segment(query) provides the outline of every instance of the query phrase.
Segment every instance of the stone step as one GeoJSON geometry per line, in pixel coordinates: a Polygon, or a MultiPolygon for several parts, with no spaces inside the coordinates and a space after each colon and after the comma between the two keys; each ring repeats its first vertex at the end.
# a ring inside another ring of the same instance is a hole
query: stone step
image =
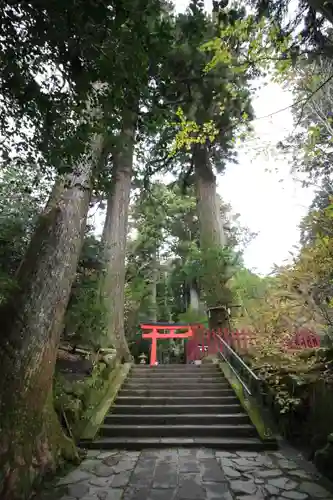
{"type": "Polygon", "coordinates": [[[181,380],[185,383],[197,383],[203,382],[207,383],[211,382],[213,383],[217,382],[221,383],[228,383],[226,379],[220,374],[214,374],[200,375],[185,373],[178,376],[171,375],[161,376],[159,372],[150,376],[137,375],[129,375],[127,380],[138,383],[143,384],[152,382],[169,384],[168,383],[178,382],[177,383],[181,380]]]}
{"type": "Polygon", "coordinates": [[[249,424],[240,424],[234,425],[230,424],[208,425],[135,425],[109,425],[103,424],[99,431],[99,435],[105,437],[123,437],[127,438],[134,437],[155,437],[159,438],[168,437],[187,437],[191,438],[196,437],[243,437],[256,437],[257,433],[255,427],[249,424]]]}
{"type": "Polygon", "coordinates": [[[192,378],[196,377],[200,378],[205,377],[210,377],[214,378],[218,377],[220,378],[224,378],[220,370],[216,369],[202,372],[198,370],[168,371],[160,371],[153,368],[147,370],[131,371],[128,377],[135,378],[150,378],[148,379],[157,378],[161,379],[178,378],[192,378]]]}
{"type": "Polygon", "coordinates": [[[263,443],[259,438],[239,438],[209,437],[187,438],[178,437],[166,438],[130,438],[114,437],[112,438],[102,438],[94,441],[82,440],[79,444],[79,446],[87,449],[102,450],[123,449],[139,451],[148,448],[170,448],[174,447],[191,448],[196,448],[200,447],[211,448],[228,451],[247,451],[276,450],[277,446],[276,441],[267,442],[263,443]]]}
{"type": "Polygon", "coordinates": [[[174,371],[183,372],[201,373],[206,372],[215,372],[219,371],[219,367],[213,364],[194,365],[192,364],[173,364],[175,365],[169,364],[171,365],[160,365],[156,366],[144,365],[136,365],[131,368],[131,373],[136,372],[146,372],[144,371],[166,373],[174,371]]]}
{"type": "Polygon", "coordinates": [[[195,375],[208,375],[213,376],[217,374],[221,374],[220,368],[213,366],[206,367],[204,368],[196,367],[192,365],[188,368],[181,369],[179,368],[167,369],[169,368],[150,367],[135,369],[137,368],[131,368],[130,374],[145,376],[155,376],[160,375],[170,376],[175,374],[180,375],[190,374],[195,375]]]}
{"type": "Polygon", "coordinates": [[[205,396],[201,397],[181,396],[164,397],[158,396],[142,396],[144,397],[136,396],[124,396],[120,395],[115,402],[116,404],[137,405],[179,405],[183,404],[188,405],[197,405],[195,404],[203,405],[204,403],[217,405],[222,404],[235,404],[240,403],[235,395],[225,396],[205,396]]]}
{"type": "Polygon", "coordinates": [[[225,450],[249,450],[254,451],[272,449],[276,449],[277,445],[276,440],[262,442],[259,436],[233,390],[218,368],[213,365],[161,365],[154,367],[143,365],[136,365],[123,385],[113,407],[109,412],[99,430],[99,437],[93,442],[81,442],[80,445],[93,449],[111,449],[116,448],[141,450],[150,447],[207,447],[225,450]]]}
{"type": "Polygon", "coordinates": [[[181,374],[171,374],[167,377],[162,377],[158,374],[149,376],[140,376],[132,375],[128,376],[127,381],[135,382],[140,383],[146,383],[155,382],[168,384],[169,383],[178,383],[179,381],[183,381],[186,383],[196,382],[201,383],[199,382],[213,383],[217,382],[222,383],[228,383],[226,379],[218,373],[201,376],[193,375],[186,373],[185,375],[181,374]]]}
{"type": "Polygon", "coordinates": [[[206,389],[200,387],[193,389],[180,388],[176,387],[173,389],[145,388],[129,389],[121,389],[120,396],[135,397],[145,397],[149,396],[160,397],[173,397],[171,396],[179,397],[183,396],[200,398],[204,396],[214,396],[218,397],[223,396],[233,395],[235,393],[230,389],[206,389]]]}
{"type": "Polygon", "coordinates": [[[242,406],[237,402],[236,404],[212,405],[214,404],[201,405],[203,404],[189,405],[182,404],[176,405],[129,405],[116,403],[112,408],[112,414],[120,415],[121,414],[130,414],[141,415],[160,414],[164,415],[171,414],[178,414],[180,415],[185,414],[189,415],[190,414],[224,414],[237,413],[243,411],[242,406]]]}
{"type": "Polygon", "coordinates": [[[172,426],[177,425],[188,425],[192,426],[201,425],[205,426],[210,425],[220,425],[231,424],[235,426],[241,424],[250,424],[250,419],[246,413],[213,414],[171,414],[151,414],[143,415],[132,413],[134,414],[113,414],[111,413],[106,416],[104,423],[106,425],[128,425],[161,426],[168,425],[172,426]]]}
{"type": "Polygon", "coordinates": [[[206,369],[201,370],[197,368],[196,369],[184,370],[166,371],[168,370],[157,370],[153,368],[150,368],[146,370],[131,370],[128,376],[135,377],[147,378],[156,377],[166,379],[171,377],[180,376],[188,378],[191,377],[196,377],[200,378],[205,377],[216,377],[217,375],[224,378],[224,376],[222,372],[219,368],[215,368],[206,370],[206,369]]]}
{"type": "Polygon", "coordinates": [[[206,388],[212,389],[217,388],[225,389],[231,387],[228,383],[217,379],[214,381],[191,381],[186,381],[182,379],[166,381],[158,381],[152,380],[143,382],[129,379],[128,381],[124,383],[123,388],[129,389],[150,388],[155,388],[164,389],[172,387],[185,388],[192,389],[198,387],[205,389],[206,388]]]}

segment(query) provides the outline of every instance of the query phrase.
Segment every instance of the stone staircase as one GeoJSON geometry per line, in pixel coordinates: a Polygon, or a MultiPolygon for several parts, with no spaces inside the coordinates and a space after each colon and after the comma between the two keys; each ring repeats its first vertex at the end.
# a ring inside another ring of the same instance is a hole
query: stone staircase
{"type": "Polygon", "coordinates": [[[244,409],[240,404],[233,390],[216,365],[162,365],[154,367],[139,364],[133,367],[99,431],[98,438],[84,446],[95,449],[106,449],[119,448],[138,449],[148,447],[176,446],[213,447],[228,450],[261,450],[272,446],[262,441],[244,409]]]}

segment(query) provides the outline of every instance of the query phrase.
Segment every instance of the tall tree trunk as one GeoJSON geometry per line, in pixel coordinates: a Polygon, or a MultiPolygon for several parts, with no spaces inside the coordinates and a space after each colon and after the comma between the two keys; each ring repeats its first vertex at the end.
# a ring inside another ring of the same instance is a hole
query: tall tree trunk
{"type": "Polygon", "coordinates": [[[101,140],[99,136],[94,138],[90,154],[85,156],[63,183],[56,182],[56,186],[42,215],[17,275],[17,288],[9,302],[0,309],[1,319],[0,356],[1,375],[0,380],[0,496],[2,500],[15,500],[28,498],[31,485],[35,478],[55,469],[65,452],[73,456],[75,449],[73,443],[64,436],[53,407],[52,386],[57,351],[64,313],[67,305],[78,262],[89,204],[94,163],[100,152],[101,140]]]}
{"type": "Polygon", "coordinates": [[[221,208],[220,199],[216,190],[216,179],[209,161],[209,155],[206,145],[197,144],[193,146],[197,207],[200,232],[200,246],[202,251],[204,268],[203,287],[205,291],[207,305],[210,313],[209,322],[210,328],[215,330],[228,327],[227,303],[231,294],[226,287],[221,270],[223,267],[223,259],[220,253],[227,242],[221,219],[221,208]]]}
{"type": "Polygon", "coordinates": [[[220,203],[216,188],[216,179],[209,162],[208,152],[206,147],[198,144],[194,148],[194,160],[197,204],[197,209],[199,221],[200,233],[200,244],[203,249],[215,245],[222,246],[226,245],[226,237],[223,230],[223,226],[221,222],[220,203]]]}
{"type": "Polygon", "coordinates": [[[190,289],[190,309],[194,311],[199,311],[199,295],[197,290],[195,287],[191,286],[190,289]]]}
{"type": "Polygon", "coordinates": [[[124,320],[125,280],[125,261],[128,219],[128,211],[130,199],[131,183],[133,169],[134,137],[136,126],[136,115],[130,113],[124,114],[122,131],[118,140],[118,144],[113,152],[113,164],[112,187],[108,197],[106,218],[103,233],[103,239],[104,257],[106,265],[106,275],[102,282],[102,293],[106,302],[106,309],[108,313],[107,324],[108,338],[117,350],[120,359],[127,361],[131,360],[131,356],[125,336],[124,320]]]}
{"type": "Polygon", "coordinates": [[[151,273],[149,285],[150,295],[149,300],[150,298],[149,313],[149,320],[153,322],[157,322],[157,290],[158,274],[158,270],[157,265],[158,267],[157,259],[156,250],[152,258],[151,267],[151,273]]]}

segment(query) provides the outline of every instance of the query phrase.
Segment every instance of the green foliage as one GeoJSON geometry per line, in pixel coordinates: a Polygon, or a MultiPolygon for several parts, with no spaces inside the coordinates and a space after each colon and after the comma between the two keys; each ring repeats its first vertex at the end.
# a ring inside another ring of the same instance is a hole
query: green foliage
{"type": "MultiPolygon", "coordinates": [[[[135,341],[139,322],[150,319],[150,312],[152,292],[152,270],[157,268],[156,293],[157,319],[163,321],[179,321],[183,314],[187,314],[190,304],[190,289],[195,290],[200,300],[206,300],[203,285],[205,277],[212,286],[212,301],[215,296],[214,285],[219,286],[229,279],[240,260],[240,254],[235,249],[243,239],[244,245],[250,238],[247,229],[240,226],[237,218],[230,213],[230,207],[223,204],[221,216],[229,220],[228,235],[231,249],[206,251],[206,258],[199,247],[199,226],[196,211],[196,200],[191,187],[186,194],[182,194],[181,189],[176,185],[167,186],[159,183],[152,183],[148,192],[134,196],[134,202],[130,212],[130,228],[136,230],[136,236],[129,241],[128,252],[126,295],[126,314],[127,336],[135,341]],[[227,273],[225,267],[229,266],[227,273]]],[[[224,288],[222,300],[230,296],[229,290],[224,288]]],[[[231,296],[227,301],[232,301],[231,296]]]]}
{"type": "MultiPolygon", "coordinates": [[[[197,144],[205,145],[209,150],[209,155],[219,172],[223,171],[227,162],[236,160],[235,146],[237,131],[240,124],[240,117],[244,117],[244,128],[241,124],[240,134],[248,130],[248,126],[253,114],[250,102],[249,88],[247,75],[233,70],[228,64],[222,63],[217,65],[207,74],[206,67],[211,58],[209,52],[200,48],[216,35],[217,28],[213,18],[205,13],[202,3],[191,2],[185,14],[179,14],[174,21],[173,43],[162,69],[165,85],[161,89],[161,105],[167,110],[168,116],[164,126],[160,128],[158,138],[151,146],[152,156],[149,162],[151,168],[172,168],[174,172],[183,173],[185,163],[190,164],[192,160],[193,146],[197,144]]],[[[235,8],[228,11],[222,22],[224,27],[229,26],[233,19],[243,18],[244,10],[235,8]]],[[[235,59],[239,56],[237,39],[229,39],[229,48],[235,59]]]]}
{"type": "Polygon", "coordinates": [[[152,185],[148,193],[138,194],[134,201],[130,216],[130,225],[137,230],[137,236],[128,244],[127,284],[126,293],[128,306],[127,311],[128,319],[136,309],[133,329],[140,319],[149,319],[153,290],[156,285],[156,298],[157,318],[165,321],[171,317],[176,317],[180,305],[174,296],[174,286],[179,288],[180,284],[171,279],[171,274],[174,267],[173,260],[187,252],[188,242],[187,238],[196,238],[198,226],[195,216],[195,197],[182,195],[178,186],[168,186],[157,183],[152,185]]]}
{"type": "Polygon", "coordinates": [[[263,16],[266,19],[275,27],[277,40],[281,40],[288,35],[293,37],[293,51],[296,56],[305,49],[305,53],[312,58],[323,53],[332,54],[332,42],[330,26],[333,21],[333,17],[331,9],[327,8],[327,3],[323,0],[314,1],[308,0],[304,1],[300,0],[294,4],[292,10],[287,0],[253,0],[251,4],[254,8],[256,21],[263,16]]]}
{"type": "Polygon", "coordinates": [[[240,307],[239,312],[233,319],[233,325],[237,328],[253,332],[252,344],[247,353],[253,366],[268,384],[278,415],[285,415],[286,423],[298,412],[307,411],[309,390],[315,382],[331,380],[332,370],[329,350],[322,349],[314,350],[310,349],[295,353],[286,349],[285,342],[291,340],[297,330],[308,329],[320,335],[322,344],[326,335],[332,331],[332,251],[331,210],[326,209],[331,206],[330,194],[327,190],[319,191],[302,224],[302,235],[300,248],[292,263],[276,269],[273,276],[262,278],[242,268],[231,280],[232,288],[237,295],[240,307]]]}
{"type": "Polygon", "coordinates": [[[60,373],[56,373],[53,386],[53,396],[55,408],[67,432],[70,432],[77,439],[79,439],[84,428],[84,422],[91,417],[91,413],[96,409],[110,387],[110,375],[116,372],[116,364],[112,363],[108,365],[101,361],[96,361],[93,366],[92,374],[79,380],[73,381],[67,379],[66,376],[60,373]]]}
{"type": "Polygon", "coordinates": [[[170,123],[170,126],[179,131],[175,137],[174,144],[171,149],[169,156],[174,156],[178,151],[184,149],[187,151],[191,151],[193,144],[205,144],[207,140],[211,143],[213,143],[218,134],[218,130],[212,119],[200,126],[194,120],[187,120],[181,108],[177,108],[176,115],[179,121],[170,123]]]}
{"type": "Polygon", "coordinates": [[[0,192],[0,303],[15,289],[15,282],[14,275],[23,257],[36,223],[39,214],[41,210],[47,194],[47,186],[45,182],[41,182],[39,170],[29,165],[25,164],[25,175],[22,176],[21,169],[22,165],[13,162],[6,167],[2,169],[1,175],[0,192]]]}
{"type": "Polygon", "coordinates": [[[81,279],[75,294],[75,299],[72,297],[66,316],[65,323],[66,334],[65,338],[71,341],[71,343],[75,343],[86,346],[91,346],[96,349],[107,346],[106,327],[106,309],[103,300],[100,300],[99,293],[99,277],[89,277],[81,279]]]}
{"type": "Polygon", "coordinates": [[[207,329],[208,327],[208,319],[206,314],[204,314],[200,311],[194,310],[190,308],[182,314],[181,312],[178,316],[178,320],[179,322],[192,324],[198,323],[204,325],[207,329]]]}
{"type": "Polygon", "coordinates": [[[60,3],[42,1],[37,5],[20,4],[20,9],[9,1],[1,3],[2,35],[2,63],[5,68],[2,89],[1,124],[1,136],[6,139],[2,144],[2,151],[5,155],[11,149],[11,156],[15,153],[20,157],[27,155],[29,159],[41,160],[38,150],[42,151],[46,157],[53,160],[48,164],[61,166],[54,153],[60,154],[63,145],[67,144],[75,123],[74,111],[79,111],[82,103],[86,97],[93,76],[91,70],[100,59],[101,37],[105,38],[105,28],[110,28],[112,1],[97,5],[92,2],[79,4],[73,1],[60,3]],[[15,135],[19,135],[20,141],[11,140],[15,135]],[[90,9],[88,18],[86,9],[90,9]]]}
{"type": "Polygon", "coordinates": [[[312,61],[299,62],[298,66],[287,77],[288,84],[293,94],[293,102],[292,112],[296,126],[291,134],[278,145],[279,150],[284,154],[291,163],[293,172],[302,172],[305,183],[309,181],[315,184],[325,182],[330,183],[330,177],[333,171],[332,166],[332,119],[331,104],[333,92],[332,71],[332,61],[323,56],[312,61]]]}
{"type": "MultiPolygon", "coordinates": [[[[235,76],[250,77],[266,76],[266,71],[275,71],[275,78],[278,80],[294,66],[294,55],[298,56],[298,51],[295,47],[295,39],[291,33],[282,32],[276,23],[264,17],[258,18],[252,14],[245,15],[243,11],[241,17],[232,6],[224,16],[224,21],[219,23],[218,35],[202,45],[201,50],[212,55],[212,57],[205,67],[206,72],[214,71],[219,65],[227,65],[229,69],[235,76]],[[228,16],[230,22],[225,22],[228,16]],[[236,45],[237,51],[233,50],[236,45]]],[[[249,117],[245,111],[238,119],[238,124],[245,124],[249,117]]],[[[237,87],[231,83],[229,87],[232,94],[237,97],[237,87]]]]}
{"type": "Polygon", "coordinates": [[[240,256],[228,247],[213,247],[202,250],[197,247],[192,247],[191,251],[188,255],[182,271],[188,281],[197,279],[205,293],[205,297],[206,301],[209,306],[224,305],[230,305],[233,301],[233,294],[226,284],[235,273],[238,265],[240,256]]]}
{"type": "MultiPolygon", "coordinates": [[[[1,43],[3,74],[0,114],[1,150],[3,161],[14,156],[20,160],[26,158],[43,166],[43,172],[53,173],[55,169],[62,173],[69,173],[85,151],[87,142],[93,133],[100,132],[106,136],[105,160],[109,157],[108,147],[117,143],[123,112],[126,107],[135,113],[139,101],[147,111],[139,114],[137,139],[140,140],[161,118],[160,113],[155,114],[151,109],[159,83],[160,68],[171,41],[170,8],[166,2],[158,0],[126,0],[120,3],[113,0],[102,2],[52,2],[42,0],[38,5],[20,5],[20,10],[10,2],[4,2],[0,8],[2,35],[1,43]],[[97,82],[103,83],[103,91],[97,92],[93,89],[97,82]],[[100,115],[95,111],[100,109],[104,110],[100,115]]],[[[98,191],[109,186],[109,169],[100,168],[96,175],[94,186],[98,191]]]]}
{"type": "Polygon", "coordinates": [[[238,257],[232,250],[227,247],[213,247],[202,252],[202,266],[201,277],[203,289],[205,290],[205,295],[208,306],[230,306],[233,302],[233,295],[231,289],[226,285],[235,272],[238,261],[238,257]]]}
{"type": "Polygon", "coordinates": [[[65,318],[65,328],[63,337],[72,343],[94,348],[96,350],[101,347],[109,347],[107,343],[106,328],[106,319],[107,315],[106,306],[100,295],[100,276],[103,271],[102,267],[100,243],[92,236],[88,235],[85,240],[78,268],[76,280],[73,286],[69,304],[65,318]]]}
{"type": "Polygon", "coordinates": [[[249,314],[251,314],[251,319],[255,325],[256,323],[256,319],[259,319],[262,310],[258,308],[258,304],[266,300],[266,294],[268,291],[271,283],[274,279],[267,277],[261,277],[243,267],[239,268],[230,281],[230,286],[233,291],[235,298],[235,302],[239,307],[234,311],[235,321],[240,325],[243,317],[246,324],[246,322],[249,314]]]}

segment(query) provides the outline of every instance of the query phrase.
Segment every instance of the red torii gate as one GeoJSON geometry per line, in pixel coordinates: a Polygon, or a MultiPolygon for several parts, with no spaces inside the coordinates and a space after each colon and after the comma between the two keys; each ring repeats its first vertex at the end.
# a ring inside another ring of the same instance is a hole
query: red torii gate
{"type": "Polygon", "coordinates": [[[156,364],[157,344],[157,339],[171,339],[173,338],[178,339],[185,338],[189,338],[193,336],[193,325],[176,323],[175,324],[158,322],[154,322],[150,323],[146,323],[140,324],[140,328],[144,331],[149,329],[151,331],[147,333],[142,333],[142,338],[151,339],[150,362],[151,367],[156,364]],[[176,333],[177,330],[187,330],[183,333],[176,333]],[[158,330],[167,330],[167,333],[162,333],[158,330]]]}
{"type": "MultiPolygon", "coordinates": [[[[142,338],[151,339],[150,364],[152,366],[156,364],[157,344],[157,339],[169,339],[173,338],[177,339],[188,338],[192,338],[190,342],[187,346],[187,353],[188,359],[197,359],[198,349],[201,353],[200,344],[203,343],[203,347],[207,346],[207,353],[216,354],[222,347],[214,332],[210,332],[201,324],[176,323],[150,322],[140,324],[141,329],[144,331],[151,330],[147,333],[142,333],[142,338]],[[187,330],[183,333],[176,333],[180,330],[187,330]],[[169,333],[161,333],[159,330],[167,331],[169,333]]],[[[320,337],[307,329],[303,329],[295,334],[283,347],[287,350],[292,350],[304,348],[313,348],[320,347],[320,337]]],[[[227,329],[216,332],[229,344],[236,344],[236,350],[246,350],[255,338],[255,334],[244,330],[240,331],[236,330],[231,332],[227,329]]]]}

